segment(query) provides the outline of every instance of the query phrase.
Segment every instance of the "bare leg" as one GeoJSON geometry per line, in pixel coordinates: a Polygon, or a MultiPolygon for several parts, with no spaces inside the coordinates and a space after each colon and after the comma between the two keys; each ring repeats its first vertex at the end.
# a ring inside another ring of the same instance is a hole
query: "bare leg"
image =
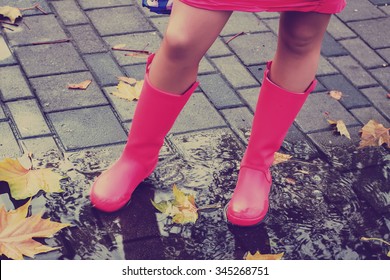
{"type": "Polygon", "coordinates": [[[278,44],[277,50],[273,62],[271,70],[270,79],[279,86],[293,92],[304,92],[313,80],[317,71],[320,55],[322,40],[331,16],[328,14],[296,12],[285,12],[281,14],[280,20],[278,44]]]}
{"type": "Polygon", "coordinates": [[[157,52],[150,69],[150,82],[159,89],[168,92],[176,94],[181,94],[187,90],[195,81],[197,76],[199,62],[218,36],[231,14],[231,12],[205,10],[192,7],[177,0],[174,3],[172,12],[162,44],[157,52]]]}

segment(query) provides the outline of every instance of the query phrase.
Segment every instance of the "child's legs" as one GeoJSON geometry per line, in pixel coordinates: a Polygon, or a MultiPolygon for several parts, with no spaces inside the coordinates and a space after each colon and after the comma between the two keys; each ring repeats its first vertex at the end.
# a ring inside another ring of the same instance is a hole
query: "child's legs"
{"type": "Polygon", "coordinates": [[[276,84],[285,89],[294,92],[304,92],[313,80],[317,71],[320,55],[322,40],[331,16],[328,14],[295,12],[285,12],[281,14],[279,30],[278,45],[276,53],[273,62],[270,75],[271,80],[276,84]]]}
{"type": "Polygon", "coordinates": [[[154,59],[150,69],[150,80],[152,85],[161,90],[176,94],[180,94],[184,92],[195,82],[197,75],[199,62],[218,36],[231,14],[231,12],[202,10],[187,5],[177,0],[174,3],[168,26],[162,43],[154,59]]]}

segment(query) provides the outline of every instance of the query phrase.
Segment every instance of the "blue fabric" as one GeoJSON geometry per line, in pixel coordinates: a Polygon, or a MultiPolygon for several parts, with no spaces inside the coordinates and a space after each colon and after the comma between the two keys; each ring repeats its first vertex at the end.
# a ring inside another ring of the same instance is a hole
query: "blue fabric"
{"type": "Polygon", "coordinates": [[[142,4],[145,8],[146,7],[152,12],[160,14],[170,14],[172,6],[173,0],[142,0],[142,4]]]}

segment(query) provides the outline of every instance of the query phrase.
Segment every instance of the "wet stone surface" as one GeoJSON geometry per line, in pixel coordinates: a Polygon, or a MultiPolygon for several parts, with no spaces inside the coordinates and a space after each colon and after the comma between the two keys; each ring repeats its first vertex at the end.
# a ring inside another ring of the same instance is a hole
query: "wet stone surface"
{"type": "MultiPolygon", "coordinates": [[[[40,259],[242,259],[246,252],[279,253],[284,251],[284,259],[388,259],[386,255],[390,248],[376,242],[362,242],[361,237],[373,237],[390,240],[390,221],[389,179],[390,159],[386,153],[375,153],[382,157],[377,165],[361,166],[344,170],[336,167],[328,157],[320,158],[318,153],[312,153],[310,157],[299,155],[298,151],[306,151],[301,147],[295,148],[293,143],[289,143],[288,150],[295,152],[292,160],[272,167],[274,183],[270,195],[270,210],[263,222],[258,226],[245,228],[237,227],[227,223],[224,214],[224,207],[231,197],[237,177],[240,160],[244,150],[243,146],[230,130],[222,128],[171,136],[168,138],[155,172],[136,189],[129,204],[115,213],[104,213],[92,208],[88,197],[90,187],[94,179],[114,161],[120,153],[121,147],[77,152],[63,156],[53,151],[35,157],[35,168],[50,167],[67,177],[61,182],[64,192],[53,194],[39,194],[32,200],[32,214],[44,210],[46,218],[74,225],[61,231],[54,237],[43,241],[51,246],[60,246],[59,250],[36,256],[40,259]],[[195,224],[178,225],[154,209],[149,200],[160,201],[172,198],[172,187],[175,183],[184,192],[194,194],[200,216],[195,224]]],[[[0,182],[0,202],[8,207],[18,207],[25,202],[10,199],[5,182],[0,182]]],[[[337,159],[348,158],[339,149],[337,159]]]]}

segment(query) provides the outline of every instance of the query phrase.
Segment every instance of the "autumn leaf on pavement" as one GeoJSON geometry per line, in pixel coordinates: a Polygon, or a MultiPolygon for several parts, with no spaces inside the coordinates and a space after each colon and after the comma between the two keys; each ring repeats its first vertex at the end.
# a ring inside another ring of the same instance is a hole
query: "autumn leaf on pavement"
{"type": "Polygon", "coordinates": [[[50,221],[50,219],[42,219],[42,214],[34,215],[27,217],[29,205],[30,206],[31,198],[26,204],[15,210],[7,211],[2,205],[0,208],[0,255],[4,255],[9,258],[18,260],[22,260],[24,255],[32,258],[37,254],[47,252],[58,249],[59,248],[54,248],[44,245],[32,238],[45,238],[52,237],[57,232],[63,228],[70,226],[70,224],[64,224],[50,221]]]}
{"type": "Polygon", "coordinates": [[[137,82],[137,80],[133,78],[121,76],[120,76],[116,78],[120,81],[122,81],[130,85],[134,86],[137,82]]]}
{"type": "Polygon", "coordinates": [[[7,6],[0,6],[0,15],[2,16],[10,19],[11,23],[15,23],[16,19],[23,16],[22,15],[20,9],[15,7],[7,6]]]}
{"type": "Polygon", "coordinates": [[[278,254],[262,254],[258,251],[255,251],[257,252],[253,255],[249,252],[247,252],[244,256],[244,260],[281,260],[284,254],[283,252],[278,254]]]}
{"type": "Polygon", "coordinates": [[[144,81],[142,80],[140,81],[136,81],[135,85],[133,86],[125,82],[121,81],[119,81],[119,83],[117,87],[116,86],[117,90],[118,91],[112,92],[113,95],[123,99],[130,100],[128,101],[138,100],[140,96],[142,87],[144,81]]]}
{"type": "Polygon", "coordinates": [[[198,218],[197,208],[195,204],[195,200],[194,195],[186,194],[180,190],[174,184],[173,188],[173,192],[174,200],[164,201],[157,203],[152,200],[151,202],[155,208],[164,214],[171,217],[173,222],[178,224],[195,223],[198,218]]]}
{"type": "Polygon", "coordinates": [[[329,95],[333,98],[337,100],[340,100],[342,97],[342,92],[340,91],[335,90],[331,90],[329,93],[329,95]]]}
{"type": "Polygon", "coordinates": [[[70,84],[68,85],[68,89],[77,89],[86,90],[90,84],[91,84],[92,80],[86,80],[82,82],[77,84],[70,84]]]}
{"type": "Polygon", "coordinates": [[[274,160],[272,165],[274,165],[285,162],[291,159],[293,157],[290,155],[284,154],[277,152],[274,155],[274,160]]]}
{"type": "Polygon", "coordinates": [[[12,198],[19,200],[34,196],[39,190],[43,190],[46,192],[62,192],[62,189],[60,187],[60,181],[63,177],[49,169],[44,169],[32,170],[32,165],[29,167],[25,167],[16,159],[7,158],[0,162],[0,181],[5,181],[8,183],[12,198]]]}
{"type": "Polygon", "coordinates": [[[390,141],[389,132],[390,128],[386,128],[381,124],[375,121],[375,120],[371,120],[360,130],[361,134],[361,139],[358,149],[370,146],[380,146],[387,143],[387,147],[390,148],[390,141]]]}
{"type": "Polygon", "coordinates": [[[339,120],[336,121],[332,120],[328,120],[328,123],[332,125],[335,125],[337,130],[340,134],[341,135],[343,135],[349,139],[351,139],[351,137],[349,131],[348,131],[346,126],[344,122],[345,121],[339,120]]]}

